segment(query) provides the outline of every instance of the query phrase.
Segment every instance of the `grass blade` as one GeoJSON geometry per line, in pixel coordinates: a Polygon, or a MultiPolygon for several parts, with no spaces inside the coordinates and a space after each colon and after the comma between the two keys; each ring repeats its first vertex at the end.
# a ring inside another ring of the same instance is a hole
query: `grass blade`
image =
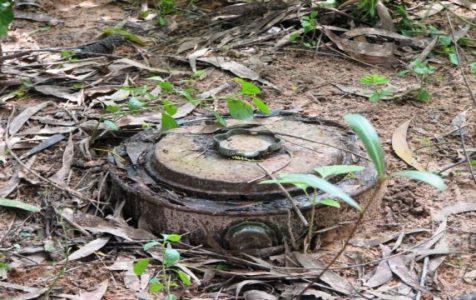
{"type": "Polygon", "coordinates": [[[333,165],[329,166],[324,166],[313,169],[322,176],[321,177],[325,179],[326,178],[332,176],[345,174],[357,172],[362,171],[366,168],[365,167],[353,165],[333,165]]]}
{"type": "Polygon", "coordinates": [[[441,191],[445,190],[447,187],[442,178],[439,176],[435,174],[429,172],[412,170],[407,170],[409,171],[402,171],[395,173],[391,175],[396,176],[404,177],[424,182],[436,188],[441,191]]]}
{"type": "Polygon", "coordinates": [[[361,115],[357,114],[349,114],[344,117],[345,120],[362,141],[365,147],[368,154],[372,160],[378,173],[379,177],[382,181],[386,174],[386,168],[384,152],[381,145],[379,137],[376,131],[370,122],[366,118],[361,115]]]}
{"type": "Polygon", "coordinates": [[[8,199],[0,198],[0,206],[14,208],[22,209],[31,212],[39,212],[40,210],[40,208],[36,206],[31,205],[17,200],[12,200],[8,199]]]}

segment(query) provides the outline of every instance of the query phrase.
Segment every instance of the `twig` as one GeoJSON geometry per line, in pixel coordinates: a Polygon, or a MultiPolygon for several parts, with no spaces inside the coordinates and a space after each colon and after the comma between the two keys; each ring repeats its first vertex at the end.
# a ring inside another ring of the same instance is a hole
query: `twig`
{"type": "MultiPolygon", "coordinates": [[[[300,210],[297,202],[289,193],[283,186],[281,183],[277,182],[277,184],[288,200],[291,202],[293,209],[298,216],[301,221],[306,227],[309,226],[308,222],[300,210]]],[[[276,180],[276,179],[265,167],[258,163],[257,164],[272,180],[276,180]]]]}
{"type": "MultiPolygon", "coordinates": [[[[375,199],[380,198],[381,194],[385,189],[387,185],[387,180],[383,178],[379,183],[375,191],[360,214],[358,219],[351,231],[348,237],[345,241],[342,247],[338,253],[334,257],[331,261],[319,274],[315,279],[315,281],[319,280],[326,271],[330,269],[330,268],[339,258],[346,249],[361,223],[367,211],[373,203],[375,199]]],[[[307,289],[308,289],[314,284],[311,282],[302,290],[298,296],[300,299],[307,289]]]]}
{"type": "MultiPolygon", "coordinates": [[[[455,49],[455,53],[457,57],[458,62],[458,66],[460,70],[462,76],[466,87],[468,91],[473,102],[473,105],[476,106],[476,98],[470,86],[463,68],[461,57],[459,51],[459,47],[457,43],[457,41],[454,34],[454,30],[448,10],[449,9],[446,9],[446,13],[451,32],[451,36],[455,49]]],[[[474,179],[474,174],[473,177],[474,179]]]]}
{"type": "Polygon", "coordinates": [[[468,152],[467,152],[465,143],[464,134],[462,129],[460,129],[460,135],[462,147],[465,158],[466,162],[467,160],[469,170],[473,180],[476,184],[476,178],[473,170],[472,165],[468,152]]]}
{"type": "MultiPolygon", "coordinates": [[[[425,287],[427,272],[428,271],[429,257],[427,257],[429,256],[425,257],[423,265],[422,273],[420,281],[420,286],[424,288],[425,287]]],[[[420,300],[421,298],[421,291],[419,290],[415,298],[415,300],[420,300]]]]}

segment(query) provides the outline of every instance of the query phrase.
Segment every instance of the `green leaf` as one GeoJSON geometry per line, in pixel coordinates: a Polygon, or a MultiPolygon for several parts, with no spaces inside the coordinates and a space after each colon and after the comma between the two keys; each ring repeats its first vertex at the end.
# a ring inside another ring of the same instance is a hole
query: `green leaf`
{"type": "Polygon", "coordinates": [[[439,176],[435,174],[428,172],[412,170],[408,170],[410,171],[403,171],[391,174],[394,176],[399,176],[421,181],[426,183],[440,190],[441,191],[445,190],[447,187],[442,178],[439,176]]]}
{"type": "Polygon", "coordinates": [[[131,97],[129,100],[128,104],[129,110],[133,111],[137,111],[141,109],[146,105],[136,97],[131,97]]]}
{"type": "Polygon", "coordinates": [[[144,251],[147,251],[156,246],[160,245],[160,243],[154,240],[155,241],[151,241],[145,244],[144,245],[143,247],[144,251]]]}
{"type": "Polygon", "coordinates": [[[381,99],[381,95],[376,91],[374,91],[369,97],[369,101],[372,103],[376,103],[381,99]]]}
{"type": "Polygon", "coordinates": [[[253,119],[253,107],[245,101],[236,99],[228,99],[227,103],[230,114],[233,118],[240,120],[248,120],[253,119]]]}
{"type": "Polygon", "coordinates": [[[145,259],[141,259],[138,261],[133,265],[133,269],[134,273],[138,276],[140,276],[144,274],[147,268],[150,263],[150,259],[148,258],[143,258],[145,259]]]}
{"type": "Polygon", "coordinates": [[[117,35],[121,36],[134,43],[144,46],[146,43],[142,38],[137,35],[125,30],[117,28],[110,28],[103,30],[103,32],[106,35],[117,35]]]}
{"type": "Polygon", "coordinates": [[[181,239],[181,235],[177,234],[162,234],[164,241],[165,242],[179,242],[181,239]]]}
{"type": "Polygon", "coordinates": [[[448,55],[450,62],[454,65],[459,65],[459,62],[458,57],[456,53],[451,53],[448,55]]]}
{"type": "Polygon", "coordinates": [[[262,100],[257,97],[253,97],[252,100],[253,102],[260,112],[261,112],[265,115],[269,115],[270,114],[270,110],[268,106],[262,100]]]}
{"type": "Polygon", "coordinates": [[[192,283],[189,275],[182,271],[178,270],[176,272],[179,278],[184,285],[188,286],[192,285],[192,283]]]}
{"type": "Polygon", "coordinates": [[[164,112],[163,114],[162,112],[161,125],[161,131],[164,132],[165,132],[171,129],[179,127],[178,126],[178,125],[175,119],[174,119],[168,114],[164,112]]]}
{"type": "Polygon", "coordinates": [[[162,282],[161,284],[158,279],[154,277],[149,282],[149,291],[154,294],[155,293],[162,292],[160,291],[164,290],[165,286],[162,282]]]}
{"type": "Polygon", "coordinates": [[[377,74],[373,74],[371,75],[367,75],[361,78],[361,83],[369,86],[382,85],[386,84],[390,81],[389,80],[386,76],[377,74]]]}
{"type": "Polygon", "coordinates": [[[213,111],[213,113],[216,119],[216,122],[222,126],[225,127],[227,126],[226,120],[221,116],[219,112],[215,111],[213,111]]]}
{"type": "Polygon", "coordinates": [[[159,82],[159,84],[158,84],[165,93],[173,93],[174,91],[174,87],[172,83],[167,81],[162,81],[164,82],[159,82]]]}
{"type": "Polygon", "coordinates": [[[430,101],[431,99],[431,95],[427,89],[422,88],[417,91],[416,97],[418,101],[423,102],[425,103],[430,101]]]}
{"type": "Polygon", "coordinates": [[[415,73],[419,75],[428,75],[433,74],[436,70],[436,68],[431,66],[430,65],[429,67],[427,62],[422,62],[417,60],[412,62],[411,62],[410,66],[415,73]]]}
{"type": "Polygon", "coordinates": [[[474,62],[473,62],[468,66],[470,66],[470,70],[472,74],[476,76],[476,61],[474,62]]]}
{"type": "Polygon", "coordinates": [[[306,185],[306,186],[321,190],[322,191],[331,195],[332,196],[340,199],[349,205],[355,208],[360,211],[361,209],[357,202],[354,200],[347,194],[338,187],[323,179],[311,174],[282,174],[275,180],[267,180],[260,183],[286,183],[306,185]]]}
{"type": "Polygon", "coordinates": [[[109,130],[114,131],[119,131],[120,129],[118,125],[113,121],[109,120],[105,120],[104,119],[103,124],[105,124],[109,130]]]}
{"type": "Polygon", "coordinates": [[[441,45],[446,46],[450,46],[452,43],[452,39],[451,37],[447,35],[442,35],[444,36],[439,36],[438,39],[441,45]]]}
{"type": "Polygon", "coordinates": [[[172,116],[177,112],[177,108],[175,104],[168,100],[165,100],[164,103],[164,108],[168,115],[172,116]]]}
{"type": "Polygon", "coordinates": [[[39,207],[25,203],[21,201],[8,199],[2,198],[0,198],[0,206],[12,208],[16,208],[24,210],[35,213],[40,211],[41,210],[39,207]]]}
{"type": "Polygon", "coordinates": [[[318,202],[319,204],[334,207],[339,208],[341,207],[339,202],[329,198],[324,198],[326,199],[323,199],[318,202]]]}
{"type": "Polygon", "coordinates": [[[235,78],[234,80],[241,85],[241,94],[244,95],[254,96],[261,93],[261,89],[251,82],[246,81],[240,78],[235,78]]]}
{"type": "Polygon", "coordinates": [[[176,296],[173,294],[168,294],[166,298],[166,300],[177,300],[177,296],[176,296]]]}
{"type": "Polygon", "coordinates": [[[351,165],[333,165],[329,166],[325,166],[316,168],[314,170],[321,175],[322,178],[326,179],[327,177],[351,173],[363,171],[366,167],[351,165]]]}
{"type": "Polygon", "coordinates": [[[106,106],[106,111],[109,113],[116,113],[120,111],[120,107],[117,105],[110,105],[106,106]]]}
{"type": "Polygon", "coordinates": [[[12,1],[1,0],[0,3],[0,37],[4,36],[7,34],[10,23],[12,22],[14,18],[13,11],[13,5],[12,1]]]}
{"type": "Polygon", "coordinates": [[[166,248],[164,252],[164,255],[163,262],[166,267],[169,267],[173,265],[179,261],[180,259],[180,253],[175,249],[170,248],[166,248]]]}
{"type": "Polygon", "coordinates": [[[347,114],[344,118],[349,125],[352,129],[362,141],[364,145],[369,156],[372,160],[378,173],[380,179],[384,178],[386,174],[386,167],[384,151],[383,151],[378,134],[370,122],[366,118],[361,115],[357,114],[347,114]]]}

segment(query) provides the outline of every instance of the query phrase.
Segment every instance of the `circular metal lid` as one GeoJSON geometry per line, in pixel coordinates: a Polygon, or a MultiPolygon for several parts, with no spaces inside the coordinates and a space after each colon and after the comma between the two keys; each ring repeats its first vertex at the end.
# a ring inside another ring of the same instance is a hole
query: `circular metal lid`
{"type": "Polygon", "coordinates": [[[280,173],[313,173],[316,167],[340,164],[345,164],[349,158],[348,152],[341,150],[347,148],[348,137],[340,127],[306,123],[290,117],[274,117],[257,120],[258,124],[248,125],[246,129],[230,129],[220,132],[205,133],[206,125],[187,126],[168,133],[156,144],[149,163],[154,177],[161,182],[180,190],[212,199],[231,200],[241,199],[258,200],[263,196],[274,194],[281,194],[277,185],[259,184],[268,177],[266,171],[276,176],[280,173]]]}

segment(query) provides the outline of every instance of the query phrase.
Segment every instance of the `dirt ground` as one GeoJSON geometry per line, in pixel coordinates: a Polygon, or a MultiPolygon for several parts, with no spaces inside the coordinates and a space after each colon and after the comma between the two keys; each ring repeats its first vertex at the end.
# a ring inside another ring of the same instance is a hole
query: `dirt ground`
{"type": "MultiPolygon", "coordinates": [[[[430,171],[437,172],[464,158],[459,135],[450,135],[453,130],[452,122],[457,115],[467,110],[467,125],[465,139],[467,150],[476,148],[476,112],[459,69],[446,63],[437,64],[437,71],[429,86],[433,96],[428,104],[406,99],[383,101],[373,104],[363,97],[344,93],[335,87],[334,83],[358,87],[362,76],[376,73],[386,75],[396,86],[405,86],[415,79],[395,75],[403,68],[392,69],[366,66],[358,62],[331,54],[321,53],[290,47],[272,51],[254,45],[242,50],[231,50],[224,53],[257,70],[262,77],[280,88],[282,94],[264,85],[265,100],[272,109],[290,109],[299,111],[303,114],[342,122],[343,116],[349,113],[360,113],[367,117],[376,127],[384,145],[390,171],[402,170],[410,168],[393,152],[391,144],[392,135],[399,125],[411,119],[407,140],[418,161],[430,171]]],[[[5,255],[7,249],[44,247],[43,239],[48,238],[55,244],[61,236],[53,233],[58,227],[46,229],[51,222],[48,214],[28,214],[16,210],[0,208],[0,260],[7,257],[12,267],[3,281],[29,287],[50,288],[49,296],[74,295],[95,288],[104,280],[110,280],[104,299],[133,299],[139,296],[124,284],[124,273],[106,269],[119,257],[134,257],[140,247],[109,247],[81,261],[73,261],[62,271],[63,265],[53,252],[46,257],[39,255],[5,255]]],[[[406,235],[403,241],[404,248],[408,248],[431,236],[438,224],[434,220],[434,215],[444,208],[461,202],[476,203],[476,184],[471,177],[467,164],[461,164],[444,172],[447,191],[439,192],[423,184],[401,179],[392,179],[382,201],[379,220],[366,220],[354,239],[375,239],[406,230],[423,229],[428,231],[406,235]]],[[[43,11],[61,22],[55,25],[18,19],[14,21],[9,36],[2,41],[3,51],[8,54],[16,50],[70,47],[89,43],[101,35],[103,29],[113,27],[123,20],[137,17],[137,7],[124,1],[79,1],[71,0],[49,1],[37,1],[43,11]]],[[[476,268],[476,211],[449,215],[445,234],[450,250],[434,277],[427,283],[432,295],[424,295],[425,299],[452,299],[473,293],[476,289],[474,278],[469,280],[464,276],[476,268]]],[[[8,197],[40,206],[50,203],[84,204],[83,200],[75,199],[25,174],[17,189],[8,197]]],[[[94,198],[98,197],[102,173],[107,167],[104,153],[98,151],[87,167],[87,160],[81,159],[83,166],[74,163],[68,186],[88,186],[82,189],[94,198]]],[[[151,46],[157,51],[138,50],[130,45],[122,46],[114,51],[114,55],[137,58],[137,50],[154,66],[171,65],[163,60],[164,53],[174,55],[162,40],[167,33],[157,30],[157,46],[151,46]]],[[[61,168],[66,140],[43,151],[37,157],[33,170],[48,177],[61,168]]],[[[0,124],[4,128],[13,109],[18,112],[47,100],[59,103],[58,99],[29,92],[25,97],[10,100],[0,108],[0,124]]],[[[336,266],[357,263],[352,257],[360,256],[362,262],[382,257],[379,248],[365,248],[350,245],[336,266]]],[[[195,83],[195,88],[202,92],[233,80],[233,76],[208,66],[206,78],[195,83]]],[[[314,256],[328,262],[342,243],[338,240],[324,243],[314,256]]],[[[195,286],[182,291],[183,298],[197,297],[210,298],[208,294],[195,286]]],[[[3,165],[0,180],[5,184],[15,170],[10,160],[3,165]]],[[[360,281],[357,269],[343,269],[338,273],[353,282],[360,281]]],[[[81,120],[81,114],[99,114],[102,108],[89,106],[75,108],[81,120]]],[[[4,299],[17,295],[18,291],[0,287],[0,294],[4,299]]],[[[468,74],[469,86],[476,92],[476,77],[468,74]]],[[[52,106],[41,113],[58,112],[52,106]]],[[[421,270],[421,260],[415,267],[419,274],[421,270]]],[[[193,113],[197,116],[205,110],[199,109],[193,113]]],[[[4,65],[17,63],[9,59],[4,65]]],[[[182,64],[176,69],[187,70],[182,64]]],[[[179,33],[188,31],[179,27],[179,33]]],[[[74,242],[82,242],[79,236],[74,242]]],[[[193,30],[188,34],[199,34],[193,30]]],[[[474,29],[468,34],[474,36],[474,29]]]]}

